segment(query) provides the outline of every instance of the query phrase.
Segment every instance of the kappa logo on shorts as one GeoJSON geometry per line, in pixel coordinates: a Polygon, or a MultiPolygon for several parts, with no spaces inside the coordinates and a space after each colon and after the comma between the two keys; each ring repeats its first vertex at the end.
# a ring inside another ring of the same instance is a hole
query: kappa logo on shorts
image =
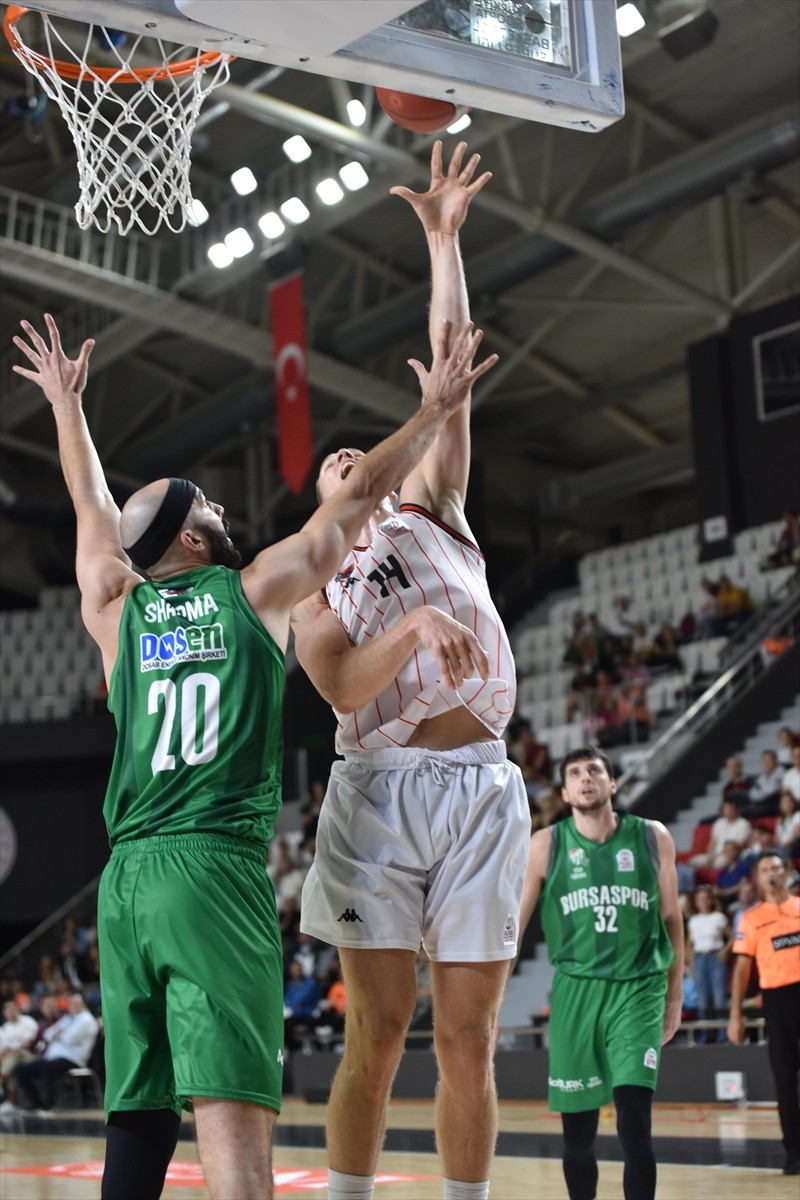
{"type": "Polygon", "coordinates": [[[635,870],[635,862],[633,852],[629,849],[621,849],[616,856],[616,862],[618,871],[623,872],[631,872],[635,870]]]}
{"type": "Polygon", "coordinates": [[[362,918],[358,915],[354,909],[346,908],[342,914],[337,920],[337,923],[343,921],[347,923],[353,923],[357,921],[363,923],[362,918]]]}
{"type": "Polygon", "coordinates": [[[645,1051],[643,1063],[645,1067],[655,1070],[657,1066],[657,1051],[651,1047],[645,1051]]]}

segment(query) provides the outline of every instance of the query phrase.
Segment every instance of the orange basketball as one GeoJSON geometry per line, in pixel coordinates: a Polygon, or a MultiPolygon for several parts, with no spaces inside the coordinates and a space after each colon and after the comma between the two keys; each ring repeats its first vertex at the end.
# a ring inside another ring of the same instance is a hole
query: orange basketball
{"type": "Polygon", "coordinates": [[[408,130],[423,133],[440,131],[453,123],[457,116],[456,106],[452,102],[409,94],[386,88],[376,88],[375,92],[382,109],[395,123],[408,130]]]}

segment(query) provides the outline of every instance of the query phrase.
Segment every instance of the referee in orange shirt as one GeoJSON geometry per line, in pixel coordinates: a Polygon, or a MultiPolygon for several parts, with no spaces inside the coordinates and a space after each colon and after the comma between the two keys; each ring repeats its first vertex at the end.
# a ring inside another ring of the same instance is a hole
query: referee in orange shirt
{"type": "Polygon", "coordinates": [[[765,899],[742,914],[733,947],[736,963],[732,979],[730,1017],[727,1034],[731,1042],[741,1044],[743,1040],[742,1001],[747,989],[754,959],[757,965],[767,1034],[769,1058],[776,1085],[779,1116],[787,1158],[783,1171],[784,1175],[800,1175],[800,1102],[798,1098],[798,1076],[800,1072],[800,898],[790,895],[787,888],[787,867],[783,858],[772,851],[764,851],[756,859],[755,881],[765,899]]]}

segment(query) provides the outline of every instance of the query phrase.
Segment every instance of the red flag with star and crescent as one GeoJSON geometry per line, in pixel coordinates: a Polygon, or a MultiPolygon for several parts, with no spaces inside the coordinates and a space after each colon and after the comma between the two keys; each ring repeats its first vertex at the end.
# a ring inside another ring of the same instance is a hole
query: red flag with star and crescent
{"type": "Polygon", "coordinates": [[[269,286],[270,316],[273,344],[276,416],[280,475],[292,492],[298,494],[302,491],[313,462],[310,404],[308,381],[302,269],[269,286]]]}

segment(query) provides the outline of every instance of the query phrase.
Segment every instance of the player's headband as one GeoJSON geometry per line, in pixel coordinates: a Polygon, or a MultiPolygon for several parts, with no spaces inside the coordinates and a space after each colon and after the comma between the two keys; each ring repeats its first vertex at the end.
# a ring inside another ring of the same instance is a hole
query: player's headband
{"type": "Polygon", "coordinates": [[[138,540],[132,545],[124,548],[125,552],[137,566],[145,570],[158,562],[182,527],[197,493],[197,487],[189,480],[178,478],[170,478],[167,492],[153,520],[138,540]]]}

